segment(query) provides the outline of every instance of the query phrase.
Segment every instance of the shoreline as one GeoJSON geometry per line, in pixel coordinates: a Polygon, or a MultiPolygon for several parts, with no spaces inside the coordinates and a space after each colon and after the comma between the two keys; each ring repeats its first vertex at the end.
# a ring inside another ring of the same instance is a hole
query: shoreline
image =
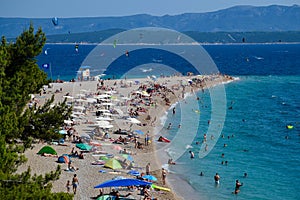
{"type": "MultiPolygon", "coordinates": [[[[135,152],[134,159],[144,171],[145,165],[149,162],[151,162],[151,167],[158,180],[157,185],[161,185],[161,176],[160,171],[162,164],[159,157],[155,151],[157,146],[153,139],[157,137],[157,129],[159,130],[163,126],[161,118],[166,117],[172,106],[182,100],[180,96],[183,91],[179,89],[175,90],[174,94],[166,94],[170,96],[170,105],[164,105],[164,101],[159,96],[154,100],[160,105],[156,107],[158,108],[150,107],[148,111],[148,115],[157,117],[154,126],[149,125],[149,120],[145,120],[145,115],[140,116],[137,118],[148,125],[144,126],[140,126],[132,125],[136,129],[138,128],[145,132],[149,131],[152,139],[150,145],[143,150],[132,149],[132,145],[130,149],[135,152]]],[[[88,198],[86,195],[91,195],[96,196],[98,192],[92,187],[106,180],[110,179],[116,174],[99,174],[95,168],[100,168],[97,166],[87,166],[86,163],[75,160],[75,165],[79,167],[77,173],[80,179],[84,183],[80,185],[78,194],[76,194],[74,199],[88,198]],[[93,180],[87,180],[85,177],[93,177],[93,180]],[[83,193],[83,188],[86,190],[83,193]]],[[[38,156],[35,154],[43,144],[37,144],[35,148],[24,153],[29,161],[26,165],[21,167],[18,171],[27,170],[26,166],[31,166],[32,170],[32,173],[43,173],[48,172],[58,165],[51,159],[38,156]],[[40,168],[33,168],[38,167],[45,162],[49,163],[53,167],[40,168]]],[[[52,92],[62,87],[62,93],[55,94],[55,101],[58,102],[62,100],[65,93],[68,92],[73,95],[78,92],[78,89],[84,90],[85,88],[92,89],[91,91],[97,91],[97,81],[90,81],[86,82],[78,82],[72,83],[68,82],[62,83],[57,83],[53,84],[53,90],[45,96],[51,97],[52,92]],[[75,87],[79,85],[79,88],[75,87]]],[[[182,199],[183,197],[175,191],[176,187],[167,179],[167,187],[171,188],[171,193],[162,192],[160,193],[154,192],[154,197],[158,197],[160,199],[182,199]]],[[[53,192],[65,191],[64,184],[65,186],[65,180],[70,178],[73,174],[72,173],[64,172],[65,165],[62,165],[62,173],[59,180],[53,183],[53,192]]],[[[167,86],[177,85],[179,80],[185,80],[192,77],[185,76],[177,76],[175,77],[158,78],[157,82],[161,84],[166,83],[167,86]]],[[[133,90],[137,89],[139,85],[133,85],[128,88],[116,88],[120,96],[129,97],[133,90]]],[[[54,146],[60,154],[68,152],[74,144],[66,142],[67,146],[54,146]]],[[[85,133],[91,130],[91,126],[81,124],[81,125],[74,127],[81,133],[85,133]]],[[[206,85],[205,89],[221,84],[226,84],[223,80],[221,81],[217,79],[206,85]]],[[[107,141],[98,140],[103,144],[102,147],[111,152],[111,144],[107,141]]],[[[128,129],[128,124],[124,124],[120,119],[116,119],[116,125],[121,128],[128,129]]],[[[121,82],[122,80],[108,80],[104,83],[112,87],[114,82],[121,82]]],[[[90,163],[94,159],[93,155],[87,154],[85,159],[90,163]]],[[[39,97],[36,95],[40,102],[41,105],[47,97],[39,97]]],[[[225,80],[230,82],[235,80],[232,77],[226,76],[225,80]]],[[[139,79],[140,83],[148,83],[149,80],[145,79],[139,79]]],[[[91,120],[96,117],[92,114],[93,110],[87,112],[89,113],[91,120]]],[[[140,139],[142,143],[145,136],[140,136],[140,139]]],[[[113,137],[119,136],[111,134],[113,137]]],[[[198,90],[203,89],[199,87],[198,90]]],[[[198,76],[192,76],[195,78],[198,76]]],[[[197,90],[195,87],[195,93],[197,90]]],[[[124,172],[120,173],[123,175],[124,172]]]]}

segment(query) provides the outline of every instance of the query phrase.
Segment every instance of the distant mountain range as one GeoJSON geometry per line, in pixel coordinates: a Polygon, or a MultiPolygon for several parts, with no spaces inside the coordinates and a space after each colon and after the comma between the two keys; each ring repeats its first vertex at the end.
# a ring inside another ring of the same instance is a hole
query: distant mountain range
{"type": "Polygon", "coordinates": [[[101,31],[111,29],[122,29],[126,30],[134,28],[147,27],[159,27],[173,29],[182,32],[190,31],[199,32],[250,32],[257,31],[262,32],[295,31],[300,31],[300,5],[286,6],[273,5],[271,6],[262,7],[246,6],[238,6],[213,12],[201,13],[187,13],[173,16],[169,15],[159,16],[153,16],[144,14],[120,17],[100,17],[78,18],[59,18],[59,16],[52,16],[54,17],[58,17],[58,25],[54,25],[51,18],[0,18],[0,35],[9,38],[13,38],[19,35],[32,22],[35,28],[42,27],[42,29],[47,35],[66,34],[101,31]]]}

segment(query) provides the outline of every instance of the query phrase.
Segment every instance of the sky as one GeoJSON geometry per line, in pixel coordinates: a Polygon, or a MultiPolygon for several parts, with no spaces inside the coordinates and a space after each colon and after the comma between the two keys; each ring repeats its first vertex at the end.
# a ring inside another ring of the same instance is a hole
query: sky
{"type": "Polygon", "coordinates": [[[157,16],[168,15],[172,15],[186,13],[198,13],[214,11],[227,8],[238,5],[251,5],[255,6],[280,5],[286,5],[290,6],[295,4],[300,5],[300,0],[0,0],[0,17],[13,17],[36,18],[43,18],[58,17],[62,18],[81,17],[92,17],[115,16],[125,16],[137,14],[148,14],[157,16]]]}

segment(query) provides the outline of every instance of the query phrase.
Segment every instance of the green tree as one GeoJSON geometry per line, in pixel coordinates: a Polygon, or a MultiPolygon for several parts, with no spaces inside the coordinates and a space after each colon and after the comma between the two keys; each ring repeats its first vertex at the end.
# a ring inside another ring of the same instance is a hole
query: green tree
{"type": "Polygon", "coordinates": [[[53,98],[46,102],[44,106],[28,109],[26,105],[30,99],[30,94],[34,93],[38,93],[41,87],[48,82],[46,74],[38,68],[35,57],[41,53],[46,40],[45,35],[40,28],[35,34],[32,23],[27,31],[26,29],[17,39],[15,43],[8,43],[3,36],[0,47],[0,142],[0,199],[71,199],[73,196],[66,193],[51,193],[52,182],[58,179],[61,172],[60,166],[53,172],[39,176],[30,174],[30,169],[20,175],[15,173],[17,169],[22,163],[27,162],[23,152],[30,147],[33,139],[48,139],[61,137],[55,131],[63,124],[63,120],[70,116],[71,109],[67,107],[66,102],[59,103],[52,108],[53,98]],[[15,143],[18,139],[22,143],[15,143]]]}

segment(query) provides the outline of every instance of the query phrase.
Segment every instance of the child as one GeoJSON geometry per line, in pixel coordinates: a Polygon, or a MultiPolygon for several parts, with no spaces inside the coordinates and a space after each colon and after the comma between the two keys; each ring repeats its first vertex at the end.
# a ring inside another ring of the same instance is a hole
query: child
{"type": "Polygon", "coordinates": [[[68,194],[70,191],[71,186],[70,181],[71,180],[68,180],[66,185],[67,189],[68,194]]]}

